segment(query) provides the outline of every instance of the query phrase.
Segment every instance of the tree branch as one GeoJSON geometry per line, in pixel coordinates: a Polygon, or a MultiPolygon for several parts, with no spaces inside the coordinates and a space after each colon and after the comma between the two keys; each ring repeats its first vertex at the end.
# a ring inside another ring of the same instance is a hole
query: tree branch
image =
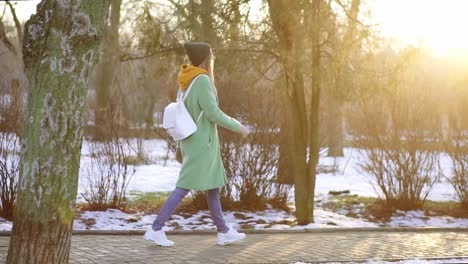
{"type": "MultiPolygon", "coordinates": [[[[13,6],[10,2],[9,0],[6,0],[6,2],[9,7],[14,20],[17,32],[19,44],[19,47],[22,47],[23,37],[22,31],[21,24],[18,19],[16,13],[16,12],[13,6]]],[[[21,48],[20,49],[21,51],[21,48]]]]}
{"type": "Polygon", "coordinates": [[[18,54],[14,46],[10,41],[6,35],[4,28],[4,26],[2,22],[0,20],[0,41],[4,43],[8,50],[10,50],[13,54],[18,55],[18,54]]]}
{"type": "Polygon", "coordinates": [[[182,47],[172,47],[174,48],[169,48],[164,50],[160,50],[150,54],[141,55],[123,54],[120,57],[120,61],[122,62],[131,60],[135,60],[144,59],[156,56],[167,53],[174,52],[180,52],[181,48],[182,47]]]}
{"type": "Polygon", "coordinates": [[[274,58],[279,59],[280,59],[280,55],[270,50],[260,50],[250,49],[232,48],[227,48],[225,49],[217,49],[217,52],[241,52],[256,53],[260,53],[272,55],[274,58]]]}
{"type": "Polygon", "coordinates": [[[362,22],[351,15],[349,13],[346,6],[340,1],[342,0],[335,0],[339,6],[341,6],[343,10],[348,18],[349,19],[354,21],[360,25],[364,27],[371,27],[378,26],[378,24],[371,24],[367,25],[362,23],[362,22]]]}

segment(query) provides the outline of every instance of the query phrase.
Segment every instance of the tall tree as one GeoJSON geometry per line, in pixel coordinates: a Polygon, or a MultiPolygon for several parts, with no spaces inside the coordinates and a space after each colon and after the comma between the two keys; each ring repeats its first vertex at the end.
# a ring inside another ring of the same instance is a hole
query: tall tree
{"type": "Polygon", "coordinates": [[[343,139],[344,135],[343,126],[344,122],[343,113],[343,102],[347,99],[350,88],[348,68],[350,63],[350,58],[359,43],[357,40],[356,33],[358,21],[358,16],[361,0],[352,0],[350,9],[348,11],[346,6],[340,0],[336,0],[342,7],[347,15],[347,26],[341,41],[337,31],[333,41],[333,49],[335,54],[334,65],[335,73],[333,79],[334,86],[328,90],[327,103],[327,109],[329,116],[327,120],[328,149],[328,156],[344,156],[343,149],[343,139]]]}
{"type": "Polygon", "coordinates": [[[120,13],[122,0],[112,0],[111,3],[110,20],[110,24],[106,24],[103,33],[103,40],[100,48],[101,50],[100,54],[102,54],[98,64],[96,66],[96,86],[95,84],[96,96],[95,123],[95,140],[105,140],[109,139],[109,122],[113,118],[111,107],[112,99],[110,93],[115,75],[116,66],[120,59],[119,56],[119,37],[120,13]]]}
{"type": "Polygon", "coordinates": [[[308,218],[313,220],[316,175],[316,168],[318,163],[320,146],[319,132],[320,130],[319,115],[321,84],[321,60],[320,39],[322,22],[321,21],[321,10],[322,0],[312,0],[310,9],[311,13],[310,20],[311,18],[311,26],[310,24],[311,34],[312,57],[311,64],[312,73],[311,94],[311,102],[309,118],[309,151],[308,170],[307,185],[309,197],[308,206],[309,206],[308,213],[309,213],[308,218]]]}
{"type": "Polygon", "coordinates": [[[289,157],[287,167],[290,168],[294,178],[296,215],[298,224],[306,224],[314,221],[310,217],[309,210],[311,205],[307,204],[311,201],[308,183],[307,155],[308,131],[307,114],[301,58],[304,55],[302,38],[304,33],[304,27],[301,21],[302,6],[300,1],[274,0],[269,0],[268,3],[272,26],[278,38],[280,55],[284,69],[286,82],[285,89],[283,93],[286,109],[286,119],[287,125],[281,127],[289,129],[281,132],[287,135],[285,138],[287,147],[287,151],[282,153],[287,153],[289,157]]]}
{"type": "Polygon", "coordinates": [[[82,124],[83,108],[87,90],[88,75],[97,58],[96,50],[100,41],[105,18],[109,5],[108,1],[78,0],[73,1],[43,0],[37,7],[37,14],[32,16],[25,26],[25,34],[23,44],[24,63],[29,81],[27,112],[24,118],[25,126],[23,133],[18,199],[14,214],[14,222],[7,259],[7,263],[68,263],[71,237],[75,203],[78,184],[78,174],[83,131],[82,124]]]}

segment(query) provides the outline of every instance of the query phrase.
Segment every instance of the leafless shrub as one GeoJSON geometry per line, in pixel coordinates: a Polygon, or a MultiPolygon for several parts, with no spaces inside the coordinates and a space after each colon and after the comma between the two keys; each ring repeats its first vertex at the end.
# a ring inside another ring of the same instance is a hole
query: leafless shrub
{"type": "Polygon", "coordinates": [[[19,174],[19,156],[16,152],[20,147],[20,138],[16,135],[12,133],[0,133],[0,189],[1,215],[7,219],[11,219],[13,215],[13,211],[15,203],[17,192],[17,186],[19,174]]]}
{"type": "MultiPolygon", "coordinates": [[[[176,143],[170,136],[165,129],[161,127],[161,128],[156,127],[155,129],[154,127],[154,131],[158,136],[158,137],[165,141],[167,145],[166,152],[166,154],[162,157],[164,161],[163,166],[166,166],[167,162],[169,159],[171,155],[175,157],[176,153],[176,143]]],[[[162,120],[161,123],[162,125],[162,120]]]]}
{"type": "Polygon", "coordinates": [[[16,190],[19,174],[19,153],[21,146],[21,140],[20,136],[21,130],[22,104],[22,89],[19,81],[13,80],[10,87],[10,93],[2,95],[0,98],[0,127],[1,131],[0,136],[0,189],[1,215],[8,219],[12,218],[16,198],[17,190],[16,190]]]}
{"type": "Polygon", "coordinates": [[[89,152],[89,157],[84,165],[87,177],[86,186],[84,190],[81,194],[87,203],[89,209],[100,210],[104,210],[108,208],[115,208],[124,209],[126,205],[126,191],[129,183],[135,171],[132,167],[126,164],[125,159],[130,156],[128,148],[128,142],[124,139],[112,139],[111,141],[103,142],[86,141],[89,152]]]}
{"type": "Polygon", "coordinates": [[[85,209],[96,210],[104,210],[111,208],[125,209],[126,203],[126,191],[129,183],[136,170],[128,162],[132,156],[132,151],[133,147],[128,139],[121,137],[123,124],[121,124],[122,118],[118,116],[117,103],[111,103],[110,116],[112,117],[106,125],[108,126],[109,140],[101,142],[95,141],[90,139],[86,141],[89,156],[84,159],[84,164],[81,166],[85,171],[86,176],[84,190],[81,195],[88,204],[85,209]]]}
{"type": "Polygon", "coordinates": [[[449,181],[452,185],[463,208],[468,209],[468,150],[467,146],[463,144],[459,141],[458,141],[450,148],[449,153],[452,163],[452,168],[451,177],[449,177],[449,181]]]}
{"type": "Polygon", "coordinates": [[[446,144],[446,148],[452,163],[452,169],[450,174],[447,178],[455,190],[457,197],[460,202],[462,207],[468,210],[468,119],[466,115],[468,110],[468,106],[466,103],[468,99],[468,93],[466,92],[462,94],[463,89],[459,89],[460,93],[455,93],[454,103],[453,103],[452,108],[449,114],[450,120],[449,136],[446,144]]]}
{"type": "Polygon", "coordinates": [[[438,127],[439,122],[437,113],[431,108],[433,101],[420,91],[410,89],[406,87],[399,87],[387,90],[371,99],[367,99],[361,105],[359,115],[361,127],[363,132],[357,142],[361,150],[361,156],[358,165],[363,173],[369,175],[376,191],[380,191],[389,207],[405,210],[409,210],[422,208],[423,204],[434,185],[441,179],[441,170],[439,164],[440,155],[438,151],[439,147],[440,131],[438,127]]]}
{"type": "MultiPolygon", "coordinates": [[[[248,138],[243,139],[237,134],[224,130],[220,130],[221,153],[229,183],[221,189],[221,198],[224,209],[264,210],[269,204],[276,208],[288,210],[287,200],[291,186],[278,183],[276,179],[279,157],[278,147],[280,120],[280,108],[276,106],[279,102],[278,91],[272,88],[264,87],[260,89],[241,91],[237,87],[248,87],[242,78],[230,78],[223,78],[224,98],[229,98],[230,100],[223,101],[222,109],[229,113],[237,113],[236,105],[242,101],[242,107],[247,108],[242,111],[243,115],[237,117],[243,124],[247,124],[251,128],[251,133],[248,138]]],[[[194,207],[206,208],[205,192],[196,192],[193,196],[194,207]]]]}
{"type": "Polygon", "coordinates": [[[279,157],[278,147],[273,140],[277,136],[275,132],[257,128],[252,128],[252,136],[246,141],[241,140],[223,143],[222,152],[223,161],[226,167],[226,172],[229,176],[229,183],[223,190],[222,194],[227,201],[239,201],[239,208],[249,210],[263,210],[267,207],[267,203],[273,204],[277,207],[288,210],[287,203],[287,199],[291,185],[279,184],[276,179],[279,157]]]}

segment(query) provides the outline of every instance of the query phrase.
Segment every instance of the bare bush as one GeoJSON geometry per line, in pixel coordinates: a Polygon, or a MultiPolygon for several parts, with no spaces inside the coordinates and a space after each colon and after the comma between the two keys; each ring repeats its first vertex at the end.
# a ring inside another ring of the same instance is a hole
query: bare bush
{"type": "Polygon", "coordinates": [[[104,210],[111,208],[125,209],[127,200],[126,195],[127,188],[130,181],[135,172],[134,166],[127,164],[132,157],[133,149],[138,149],[138,147],[131,146],[129,139],[122,137],[121,134],[128,134],[128,131],[123,131],[126,126],[123,122],[118,107],[120,105],[119,96],[113,96],[111,106],[109,111],[111,116],[106,125],[106,130],[109,135],[105,137],[110,140],[101,141],[94,141],[90,138],[85,142],[90,156],[83,159],[84,164],[79,167],[86,171],[82,171],[86,176],[83,191],[81,195],[88,204],[85,209],[96,210],[104,210]]]}
{"type": "MultiPolygon", "coordinates": [[[[452,162],[452,169],[450,174],[447,178],[453,187],[460,202],[462,207],[468,210],[468,119],[466,115],[468,110],[468,106],[466,103],[468,99],[468,93],[463,89],[458,89],[459,92],[454,94],[452,109],[449,114],[450,118],[450,133],[446,144],[446,148],[452,162]]],[[[466,82],[459,84],[464,86],[465,88],[467,80],[466,82]]]]}
{"type": "Polygon", "coordinates": [[[279,157],[278,146],[272,142],[274,137],[277,137],[276,133],[257,128],[252,128],[252,136],[246,141],[241,140],[223,143],[222,152],[223,161],[226,167],[226,172],[229,176],[229,184],[223,189],[222,196],[228,201],[239,201],[238,208],[249,210],[263,210],[267,207],[267,203],[271,204],[278,208],[289,210],[287,206],[287,199],[291,185],[282,184],[278,183],[276,179],[279,157]]]}
{"type": "MultiPolygon", "coordinates": [[[[263,87],[259,89],[248,89],[240,92],[240,87],[248,87],[246,78],[237,78],[233,76],[220,79],[224,88],[223,97],[231,99],[223,101],[222,109],[229,113],[237,112],[236,105],[242,101],[242,106],[247,108],[242,112],[244,116],[236,116],[240,121],[250,127],[251,133],[248,138],[243,139],[237,134],[224,130],[220,130],[221,153],[229,183],[221,189],[221,198],[224,209],[259,210],[265,210],[269,204],[275,208],[283,209],[288,211],[287,200],[291,186],[279,183],[276,179],[279,159],[279,152],[278,148],[279,140],[280,114],[278,89],[263,87]]],[[[206,209],[206,193],[197,191],[193,196],[193,204],[200,209],[206,209]]]]}
{"type": "Polygon", "coordinates": [[[0,189],[1,216],[11,220],[13,216],[13,211],[17,194],[17,186],[19,175],[19,153],[16,153],[20,146],[20,138],[16,135],[12,133],[0,133],[0,189]]]}
{"type": "Polygon", "coordinates": [[[450,178],[449,176],[449,181],[452,185],[455,190],[457,197],[460,202],[462,207],[468,210],[468,152],[468,148],[460,142],[457,142],[450,148],[449,153],[452,163],[452,170],[450,178]]]}
{"type": "Polygon", "coordinates": [[[1,215],[8,219],[12,219],[17,192],[17,186],[19,175],[19,152],[21,148],[21,140],[20,136],[21,130],[22,104],[22,91],[20,83],[18,80],[12,80],[10,88],[10,93],[0,96],[0,128],[2,133],[0,133],[0,189],[1,215]]]}
{"type": "Polygon", "coordinates": [[[438,165],[438,153],[431,151],[419,151],[414,149],[388,148],[375,147],[362,150],[363,154],[359,161],[359,165],[363,172],[372,177],[378,189],[382,192],[387,203],[390,207],[405,210],[421,209],[434,184],[439,181],[441,174],[438,165]],[[434,173],[435,170],[439,172],[434,173]]]}
{"type": "Polygon", "coordinates": [[[361,150],[361,154],[358,165],[362,172],[370,176],[375,190],[381,192],[388,206],[393,209],[409,210],[422,208],[423,204],[434,185],[441,177],[439,146],[440,133],[438,113],[432,107],[435,103],[435,99],[428,96],[423,91],[416,88],[402,87],[396,85],[376,94],[374,98],[366,98],[361,105],[360,112],[356,112],[360,122],[362,133],[357,142],[361,150]]]}
{"type": "Polygon", "coordinates": [[[108,208],[114,208],[125,209],[126,203],[126,191],[129,183],[135,171],[131,166],[127,165],[125,161],[130,155],[128,147],[128,142],[124,139],[112,139],[111,141],[101,142],[87,141],[87,147],[89,151],[89,157],[83,166],[86,170],[87,179],[85,188],[81,195],[88,204],[88,208],[96,210],[104,210],[108,208]]]}

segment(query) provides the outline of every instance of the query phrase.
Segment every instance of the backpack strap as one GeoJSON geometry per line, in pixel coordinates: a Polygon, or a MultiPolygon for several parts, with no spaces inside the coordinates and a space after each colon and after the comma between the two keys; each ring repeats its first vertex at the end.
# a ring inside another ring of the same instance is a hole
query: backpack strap
{"type": "Polygon", "coordinates": [[[198,122],[204,113],[204,111],[202,110],[199,115],[196,121],[196,124],[198,124],[198,122]]]}
{"type": "MultiPolygon", "coordinates": [[[[185,93],[185,94],[179,89],[181,95],[180,96],[180,97],[178,96],[179,99],[177,101],[181,100],[184,101],[189,93],[192,86],[195,82],[196,79],[202,75],[208,76],[205,74],[200,74],[195,77],[194,78],[191,82],[185,93]]],[[[199,121],[202,116],[203,116],[204,112],[203,110],[202,110],[199,115],[196,121],[196,123],[197,125],[199,121]]]]}
{"type": "Polygon", "coordinates": [[[185,101],[185,100],[189,93],[191,88],[195,82],[197,78],[201,77],[199,76],[205,75],[206,77],[206,74],[200,74],[195,77],[194,78],[191,82],[184,95],[183,91],[182,93],[181,100],[185,101]]]}

